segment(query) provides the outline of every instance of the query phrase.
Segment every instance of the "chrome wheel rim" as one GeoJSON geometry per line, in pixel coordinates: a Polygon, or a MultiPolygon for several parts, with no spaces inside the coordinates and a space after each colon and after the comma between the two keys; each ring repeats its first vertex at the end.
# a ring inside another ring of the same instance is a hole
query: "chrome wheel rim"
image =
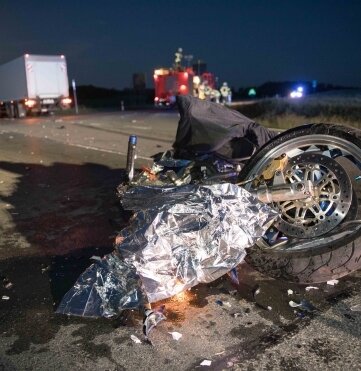
{"type": "MultiPolygon", "coordinates": [[[[310,198],[305,200],[280,202],[272,205],[280,212],[281,216],[268,231],[265,236],[266,244],[262,240],[259,245],[263,247],[268,246],[272,249],[293,250],[314,248],[326,241],[334,241],[337,236],[344,236],[360,230],[353,225],[352,231],[342,226],[349,211],[355,212],[358,207],[357,200],[352,197],[355,180],[350,177],[339,162],[339,158],[345,158],[359,170],[361,166],[361,150],[354,144],[342,138],[326,135],[315,134],[292,139],[273,148],[253,168],[248,177],[250,179],[262,173],[263,169],[275,158],[285,153],[289,158],[288,166],[285,170],[285,180],[289,183],[300,181],[311,180],[316,188],[316,198],[310,198]],[[321,236],[320,241],[316,240],[311,244],[306,240],[321,236]]],[[[252,190],[253,182],[244,186],[247,190],[252,190]]]]}

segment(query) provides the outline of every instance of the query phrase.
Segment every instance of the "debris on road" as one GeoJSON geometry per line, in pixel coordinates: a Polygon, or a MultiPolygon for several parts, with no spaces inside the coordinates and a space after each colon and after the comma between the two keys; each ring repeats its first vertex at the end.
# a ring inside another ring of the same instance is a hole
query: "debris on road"
{"type": "Polygon", "coordinates": [[[132,334],[130,337],[133,342],[137,344],[141,344],[142,343],[140,339],[136,336],[132,334]]]}
{"type": "Polygon", "coordinates": [[[327,281],[327,285],[335,286],[336,285],[340,282],[338,281],[340,280],[335,279],[327,281]]]}
{"type": "Polygon", "coordinates": [[[289,306],[293,308],[296,308],[301,306],[301,304],[295,302],[291,300],[290,302],[289,300],[289,306]]]}
{"type": "Polygon", "coordinates": [[[351,312],[352,311],[360,312],[361,310],[361,304],[357,304],[350,307],[351,312]]]}
{"type": "Polygon", "coordinates": [[[307,286],[305,289],[307,292],[313,290],[319,290],[319,288],[314,286],[307,286]]]}
{"type": "Polygon", "coordinates": [[[8,300],[11,298],[9,296],[3,295],[2,298],[2,300],[8,300]]]}
{"type": "Polygon", "coordinates": [[[252,290],[253,298],[256,302],[256,297],[259,293],[260,295],[261,290],[259,286],[258,285],[252,290]]]}
{"type": "Polygon", "coordinates": [[[8,279],[7,278],[3,278],[3,287],[7,289],[11,289],[13,287],[13,283],[8,279]]]}
{"type": "Polygon", "coordinates": [[[47,266],[41,269],[42,274],[50,270],[50,266],[47,266]]]}
{"type": "Polygon", "coordinates": [[[200,366],[211,366],[212,362],[211,360],[203,360],[200,364],[200,366]]]}
{"type": "Polygon", "coordinates": [[[264,293],[264,291],[261,291],[261,289],[259,285],[257,285],[253,288],[252,292],[253,298],[256,305],[257,306],[263,309],[263,310],[272,311],[272,306],[262,303],[262,299],[261,301],[258,296],[261,292],[264,293]]]}
{"type": "Polygon", "coordinates": [[[294,294],[293,290],[289,289],[287,291],[288,296],[293,295],[294,294]]]}
{"type": "Polygon", "coordinates": [[[238,272],[236,268],[233,268],[228,274],[230,278],[232,283],[236,284],[234,285],[239,285],[239,283],[238,272]]]}
{"type": "Polygon", "coordinates": [[[297,303],[293,301],[289,301],[289,306],[293,308],[297,308],[305,312],[311,313],[317,311],[317,308],[311,303],[305,299],[302,299],[300,303],[297,303]]]}
{"type": "Polygon", "coordinates": [[[174,340],[178,341],[183,335],[181,333],[177,332],[168,332],[172,337],[174,340]]]}
{"type": "Polygon", "coordinates": [[[164,305],[159,308],[155,310],[151,310],[151,309],[145,311],[145,316],[143,322],[143,333],[148,340],[149,335],[153,328],[157,326],[161,321],[166,320],[164,313],[165,306],[164,305]]]}

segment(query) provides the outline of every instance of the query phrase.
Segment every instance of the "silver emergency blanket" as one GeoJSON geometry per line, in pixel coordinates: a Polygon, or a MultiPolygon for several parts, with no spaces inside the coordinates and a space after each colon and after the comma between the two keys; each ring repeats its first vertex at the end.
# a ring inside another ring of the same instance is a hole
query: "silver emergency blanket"
{"type": "Polygon", "coordinates": [[[98,260],[88,268],[78,279],[73,288],[69,290],[62,300],[57,310],[57,313],[69,314],[78,316],[91,317],[111,317],[119,314],[122,310],[140,307],[143,303],[143,294],[141,290],[141,283],[137,274],[134,266],[120,258],[115,251],[98,260]]]}
{"type": "Polygon", "coordinates": [[[116,246],[116,251],[94,264],[80,277],[75,285],[64,297],[58,309],[58,313],[62,313],[89,316],[109,316],[117,314],[123,309],[142,305],[142,301],[155,302],[172,296],[197,284],[210,282],[225,274],[242,262],[246,254],[246,249],[252,246],[263,234],[278,214],[268,206],[262,203],[245,190],[233,184],[225,183],[210,186],[189,185],[177,187],[135,187],[125,194],[122,201],[124,208],[137,211],[129,226],[120,232],[122,242],[116,246]]]}

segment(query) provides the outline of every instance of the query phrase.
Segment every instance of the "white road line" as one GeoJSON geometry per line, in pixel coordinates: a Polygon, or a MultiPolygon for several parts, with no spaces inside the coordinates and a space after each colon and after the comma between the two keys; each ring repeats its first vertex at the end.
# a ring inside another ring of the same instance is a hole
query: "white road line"
{"type": "Polygon", "coordinates": [[[148,130],[152,129],[150,127],[142,126],[126,125],[123,127],[128,128],[135,129],[144,130],[148,130]]]}

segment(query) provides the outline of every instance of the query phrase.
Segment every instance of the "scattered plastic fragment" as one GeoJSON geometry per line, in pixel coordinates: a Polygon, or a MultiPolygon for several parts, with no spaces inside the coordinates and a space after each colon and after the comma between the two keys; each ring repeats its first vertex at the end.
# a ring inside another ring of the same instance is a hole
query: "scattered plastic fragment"
{"type": "Polygon", "coordinates": [[[223,305],[228,307],[231,308],[232,307],[231,302],[230,304],[227,300],[227,302],[223,302],[223,305]]]}
{"type": "Polygon", "coordinates": [[[234,268],[229,272],[229,276],[233,284],[234,283],[235,285],[239,285],[239,281],[237,269],[235,268],[234,268]]]}
{"type": "MultiPolygon", "coordinates": [[[[270,306],[268,306],[262,303],[258,302],[257,297],[261,292],[261,288],[257,285],[257,287],[256,285],[252,291],[253,297],[256,305],[264,310],[272,311],[272,307],[270,306]]],[[[245,312],[247,313],[246,310],[245,312]]]]}
{"type": "Polygon", "coordinates": [[[182,334],[178,332],[168,332],[173,338],[174,340],[178,341],[182,336],[182,334]]]}
{"type": "Polygon", "coordinates": [[[242,313],[236,312],[238,313],[234,313],[233,316],[234,318],[238,318],[238,317],[242,316],[242,313]]]}
{"type": "Polygon", "coordinates": [[[132,334],[131,337],[130,335],[132,341],[137,344],[141,344],[142,343],[140,339],[139,338],[132,334]]]}
{"type": "Polygon", "coordinates": [[[357,176],[355,178],[356,181],[361,179],[361,175],[357,176]]]}
{"type": "Polygon", "coordinates": [[[158,323],[166,319],[164,312],[165,307],[163,304],[162,306],[155,310],[146,310],[145,312],[145,316],[143,322],[143,332],[146,338],[148,338],[149,334],[152,330],[152,329],[158,325],[158,323]]]}
{"type": "Polygon", "coordinates": [[[9,289],[11,289],[13,287],[13,283],[9,280],[6,278],[3,279],[3,284],[4,288],[9,289]]]}
{"type": "Polygon", "coordinates": [[[287,292],[289,296],[294,294],[293,290],[289,289],[288,288],[287,292]]]}
{"type": "Polygon", "coordinates": [[[215,353],[216,356],[221,355],[225,353],[225,350],[224,350],[221,352],[215,353]]]}
{"type": "Polygon", "coordinates": [[[311,290],[317,290],[320,288],[313,286],[307,286],[305,289],[307,292],[311,290]]]}
{"type": "Polygon", "coordinates": [[[48,266],[46,267],[41,269],[41,272],[44,273],[50,270],[50,266],[48,266]]]}
{"type": "Polygon", "coordinates": [[[200,364],[200,366],[211,366],[212,361],[208,360],[203,360],[200,364]]]}
{"type": "Polygon", "coordinates": [[[260,287],[257,285],[253,290],[252,292],[253,296],[254,300],[255,298],[261,291],[260,287]]]}
{"type": "Polygon", "coordinates": [[[8,300],[11,298],[9,296],[3,295],[2,298],[2,300],[8,300]]]}
{"type": "Polygon", "coordinates": [[[361,311],[361,304],[358,304],[350,307],[351,311],[357,311],[357,312],[361,311]]]}
{"type": "Polygon", "coordinates": [[[218,305],[223,306],[223,302],[221,300],[217,300],[214,302],[218,305]]]}
{"type": "Polygon", "coordinates": [[[289,300],[289,306],[293,308],[299,307],[302,305],[300,304],[299,304],[291,300],[290,302],[289,300]]]}
{"type": "Polygon", "coordinates": [[[339,283],[339,280],[335,279],[333,280],[327,281],[327,285],[331,285],[334,286],[339,283]]]}
{"type": "Polygon", "coordinates": [[[298,308],[303,311],[312,313],[313,312],[317,311],[317,309],[315,306],[305,299],[302,299],[300,303],[297,303],[293,301],[289,301],[289,306],[293,308],[298,308]]]}

